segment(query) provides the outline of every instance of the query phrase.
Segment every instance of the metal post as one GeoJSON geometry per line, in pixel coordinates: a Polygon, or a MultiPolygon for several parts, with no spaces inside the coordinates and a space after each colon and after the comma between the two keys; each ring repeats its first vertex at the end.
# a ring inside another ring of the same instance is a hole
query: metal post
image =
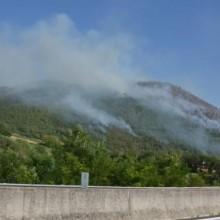
{"type": "Polygon", "coordinates": [[[81,187],[86,188],[88,187],[89,183],[89,173],[87,172],[82,172],[81,175],[81,187]]]}

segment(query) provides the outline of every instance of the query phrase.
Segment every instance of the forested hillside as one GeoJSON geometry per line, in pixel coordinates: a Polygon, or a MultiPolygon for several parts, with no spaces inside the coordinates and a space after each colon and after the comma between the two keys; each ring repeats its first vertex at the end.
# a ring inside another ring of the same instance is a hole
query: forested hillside
{"type": "MultiPolygon", "coordinates": [[[[12,130],[20,133],[20,135],[12,133],[7,129],[0,127],[0,182],[7,183],[33,183],[56,184],[80,184],[80,172],[85,171],[90,172],[91,180],[92,185],[136,186],[192,186],[215,185],[220,185],[220,157],[209,156],[200,152],[183,148],[183,146],[171,145],[162,144],[151,137],[140,138],[136,137],[131,137],[128,133],[114,129],[109,130],[105,138],[101,139],[90,135],[84,131],[79,127],[66,129],[62,135],[56,133],[54,129],[50,130],[47,126],[48,133],[36,135],[32,138],[32,133],[27,132],[25,137],[26,130],[12,130]]],[[[41,127],[36,120],[30,121],[26,124],[36,123],[35,132],[41,127]]],[[[34,114],[35,120],[38,115],[34,114]]],[[[39,117],[43,115],[40,112],[39,117]]],[[[45,118],[46,121],[50,119],[45,118]]]]}
{"type": "MultiPolygon", "coordinates": [[[[198,146],[193,147],[193,143],[186,142],[179,139],[169,138],[166,127],[174,118],[169,118],[169,114],[162,115],[150,108],[144,108],[138,101],[128,97],[101,99],[96,102],[98,107],[105,111],[111,112],[114,117],[118,116],[123,118],[130,126],[132,130],[115,125],[103,126],[81,115],[74,115],[77,120],[70,118],[71,112],[66,109],[52,110],[53,104],[51,106],[31,104],[14,95],[14,93],[3,89],[0,98],[0,183],[30,183],[53,184],[79,184],[81,171],[90,171],[90,185],[134,186],[193,186],[220,185],[220,156],[204,148],[198,149],[198,146]],[[69,116],[65,118],[62,111],[68,112],[69,116]]],[[[185,129],[194,129],[196,125],[183,118],[180,126],[185,125],[185,129]]],[[[219,140],[219,134],[217,130],[210,130],[212,136],[219,140]]],[[[180,117],[176,118],[180,123],[180,117]]]]}

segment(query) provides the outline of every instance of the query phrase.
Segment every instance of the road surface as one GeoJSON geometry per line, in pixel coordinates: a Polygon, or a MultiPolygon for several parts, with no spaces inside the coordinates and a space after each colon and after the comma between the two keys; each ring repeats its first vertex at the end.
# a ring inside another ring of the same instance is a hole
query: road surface
{"type": "Polygon", "coordinates": [[[199,220],[220,220],[220,217],[216,217],[212,218],[208,218],[198,219],[199,220]]]}

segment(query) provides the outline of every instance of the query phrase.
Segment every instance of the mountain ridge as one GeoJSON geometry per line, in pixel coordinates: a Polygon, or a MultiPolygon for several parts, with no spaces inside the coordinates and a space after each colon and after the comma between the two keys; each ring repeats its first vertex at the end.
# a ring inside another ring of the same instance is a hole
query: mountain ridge
{"type": "Polygon", "coordinates": [[[195,95],[179,86],[177,86],[173,84],[165,82],[153,81],[147,81],[143,82],[138,82],[138,85],[145,87],[158,88],[169,88],[172,95],[172,96],[176,97],[180,97],[194,104],[196,104],[206,108],[207,112],[204,112],[208,118],[213,119],[220,119],[220,109],[212,104],[195,95]]]}
{"type": "MultiPolygon", "coordinates": [[[[51,127],[58,125],[71,124],[80,124],[90,131],[103,134],[113,127],[122,129],[132,136],[151,136],[164,143],[175,142],[189,146],[195,146],[200,149],[204,149],[207,151],[220,151],[220,136],[219,123],[220,113],[219,109],[180,87],[167,83],[151,81],[141,82],[136,83],[138,92],[133,94],[125,94],[107,95],[95,97],[85,93],[80,97],[78,88],[70,85],[64,85],[57,83],[52,83],[47,87],[47,83],[38,87],[32,88],[16,91],[16,89],[0,88],[1,92],[0,99],[9,102],[9,109],[16,108],[15,103],[19,106],[23,104],[27,108],[33,106],[37,108],[44,109],[48,112],[59,117],[59,122],[54,123],[53,120],[47,120],[51,127]]],[[[40,122],[46,114],[41,113],[39,125],[44,125],[40,122]]],[[[30,114],[35,114],[32,109],[30,114]]],[[[2,116],[2,120],[8,117],[2,116]]],[[[23,122],[19,122],[21,127],[23,122]]],[[[31,128],[31,124],[26,126],[31,128]]]]}

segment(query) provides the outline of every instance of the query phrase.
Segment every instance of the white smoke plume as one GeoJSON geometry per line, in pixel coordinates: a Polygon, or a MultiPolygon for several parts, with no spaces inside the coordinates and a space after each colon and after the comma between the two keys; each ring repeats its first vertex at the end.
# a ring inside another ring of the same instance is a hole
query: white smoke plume
{"type": "Polygon", "coordinates": [[[0,76],[1,78],[0,85],[9,86],[20,86],[42,80],[47,80],[60,81],[74,84],[90,91],[103,90],[115,90],[123,92],[127,89],[127,84],[123,78],[125,72],[126,60],[127,55],[132,49],[132,42],[128,35],[119,34],[116,36],[106,36],[100,32],[94,30],[90,30],[84,33],[79,31],[72,20],[66,14],[61,14],[47,20],[39,22],[30,27],[17,29],[15,27],[8,25],[5,27],[2,26],[0,32],[0,76]]]}
{"type": "MultiPolygon", "coordinates": [[[[20,89],[29,88],[33,85],[43,82],[59,82],[63,84],[73,85],[80,90],[76,93],[67,94],[61,103],[70,107],[75,111],[84,115],[106,126],[112,125],[124,128],[132,133],[131,127],[121,118],[114,116],[95,106],[81,95],[79,91],[81,91],[89,97],[96,97],[104,95],[121,95],[125,94],[139,100],[143,105],[148,104],[154,109],[162,110],[166,112],[172,112],[183,117],[188,117],[186,111],[193,111],[198,107],[182,99],[178,99],[174,100],[170,93],[169,88],[158,89],[146,88],[144,89],[137,86],[133,86],[135,82],[139,81],[139,74],[132,61],[136,49],[135,42],[130,35],[121,33],[111,36],[107,35],[101,31],[96,30],[80,31],[69,17],[64,14],[59,14],[47,20],[43,20],[36,23],[29,27],[18,28],[11,25],[0,25],[0,86],[6,86],[20,89]]],[[[191,117],[191,119],[208,127],[215,126],[219,126],[218,122],[209,120],[201,114],[201,117],[191,117]]],[[[188,139],[180,127],[175,131],[184,139],[188,139]]],[[[202,132],[198,131],[198,139],[201,140],[200,135],[204,136],[202,132]]]]}
{"type": "Polygon", "coordinates": [[[84,99],[84,98],[79,96],[75,94],[73,95],[74,94],[70,95],[64,100],[64,104],[67,104],[78,113],[86,116],[93,120],[94,120],[102,125],[106,126],[106,127],[110,126],[114,126],[119,128],[126,129],[128,132],[133,133],[132,129],[131,128],[123,119],[119,118],[117,118],[109,114],[104,111],[93,106],[89,101],[84,99]]]}

